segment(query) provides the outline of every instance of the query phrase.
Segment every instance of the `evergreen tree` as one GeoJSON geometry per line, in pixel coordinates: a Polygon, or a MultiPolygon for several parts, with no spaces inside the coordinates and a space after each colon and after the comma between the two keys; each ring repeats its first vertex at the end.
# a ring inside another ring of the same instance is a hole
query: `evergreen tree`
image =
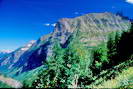
{"type": "Polygon", "coordinates": [[[88,52],[88,51],[83,45],[80,41],[79,38],[75,37],[77,38],[72,39],[68,46],[65,48],[61,48],[60,44],[58,43],[54,46],[53,51],[53,55],[49,60],[45,62],[45,64],[47,67],[47,69],[42,72],[38,77],[38,78],[33,84],[35,87],[40,88],[59,88],[75,88],[83,86],[88,82],[89,78],[91,78],[91,72],[89,68],[90,64],[90,58],[88,52]]]}
{"type": "Polygon", "coordinates": [[[66,69],[66,74],[70,75],[69,76],[67,80],[68,83],[66,84],[70,85],[67,87],[80,87],[82,83],[84,85],[85,80],[84,80],[87,76],[88,80],[89,83],[89,79],[91,75],[91,72],[89,68],[90,64],[90,58],[88,53],[88,49],[87,51],[86,49],[83,45],[82,42],[81,44],[78,38],[75,38],[73,42],[71,43],[70,44],[67,48],[65,60],[65,63],[67,63],[68,69],[67,71],[66,69]],[[84,81],[84,82],[82,81],[83,79],[84,81]]]}
{"type": "Polygon", "coordinates": [[[108,59],[111,61],[109,62],[110,66],[111,66],[115,65],[119,63],[118,56],[118,46],[121,36],[122,32],[118,31],[116,32],[114,32],[110,34],[108,40],[107,44],[108,52],[108,59]],[[116,61],[116,59],[117,59],[117,60],[116,61]]]}
{"type": "Polygon", "coordinates": [[[37,88],[50,88],[54,87],[52,88],[59,87],[66,87],[59,84],[63,83],[62,82],[62,77],[61,79],[63,69],[64,60],[62,59],[63,57],[64,50],[62,49],[58,43],[56,44],[55,45],[53,49],[53,56],[48,59],[45,63],[44,65],[48,68],[39,74],[41,75],[39,75],[37,80],[34,81],[33,86],[37,88]]]}
{"type": "Polygon", "coordinates": [[[91,67],[91,68],[93,72],[94,77],[95,76],[100,73],[101,70],[104,69],[105,69],[105,64],[106,66],[109,62],[108,57],[107,51],[108,52],[107,46],[106,43],[102,43],[104,44],[98,45],[100,46],[95,49],[93,54],[94,60],[91,67]]]}

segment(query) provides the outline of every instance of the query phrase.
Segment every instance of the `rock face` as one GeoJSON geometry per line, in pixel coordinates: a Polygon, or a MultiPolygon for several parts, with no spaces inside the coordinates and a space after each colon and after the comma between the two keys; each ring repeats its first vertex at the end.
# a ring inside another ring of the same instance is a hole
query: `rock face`
{"type": "Polygon", "coordinates": [[[11,51],[9,50],[2,50],[4,51],[0,51],[0,63],[2,61],[3,57],[11,53],[11,51]]]}
{"type": "Polygon", "coordinates": [[[81,39],[79,40],[85,44],[85,46],[92,47],[96,46],[102,42],[105,41],[107,41],[107,36],[110,32],[117,31],[127,31],[130,27],[131,24],[129,20],[123,18],[123,17],[111,13],[107,13],[107,12],[105,13],[93,13],[84,15],[79,17],[73,18],[64,18],[60,20],[57,22],[54,30],[53,33],[49,34],[50,35],[43,36],[37,41],[33,44],[19,49],[13,52],[8,56],[3,58],[3,62],[0,62],[1,67],[8,64],[8,67],[6,68],[10,69],[11,68],[12,70],[17,69],[17,71],[15,70],[17,74],[34,69],[42,65],[43,61],[47,59],[47,57],[51,55],[52,53],[52,48],[56,41],[58,40],[62,46],[66,44],[68,39],[71,37],[69,36],[75,35],[81,39]]]}
{"type": "Polygon", "coordinates": [[[55,29],[53,38],[58,38],[63,45],[71,34],[78,30],[79,32],[83,34],[84,37],[80,37],[82,38],[81,40],[85,42],[87,41],[91,41],[106,40],[106,33],[114,31],[125,30],[127,30],[129,28],[130,24],[131,23],[127,20],[126,20],[119,16],[117,16],[111,13],[91,13],[93,14],[89,14],[79,17],[77,17],[73,19],[69,19],[65,18],[60,20],[57,24],[55,29]]]}

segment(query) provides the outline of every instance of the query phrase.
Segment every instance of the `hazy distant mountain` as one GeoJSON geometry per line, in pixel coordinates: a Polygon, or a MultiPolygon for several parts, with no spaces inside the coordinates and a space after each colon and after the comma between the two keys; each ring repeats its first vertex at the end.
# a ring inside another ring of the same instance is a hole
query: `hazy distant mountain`
{"type": "MultiPolygon", "coordinates": [[[[19,59],[23,53],[24,53],[36,42],[34,41],[30,41],[28,44],[22,47],[21,47],[14,51],[5,55],[4,54],[2,58],[1,56],[0,63],[0,72],[7,72],[12,71],[10,70],[16,68],[13,66],[18,60],[19,62],[19,59]],[[6,70],[8,71],[5,71],[6,70]]],[[[6,53],[5,51],[4,53],[6,53]]]]}
{"type": "Polygon", "coordinates": [[[79,17],[73,18],[64,18],[60,20],[57,22],[54,30],[53,33],[49,34],[50,35],[43,36],[37,41],[35,43],[33,42],[23,47],[16,50],[8,55],[9,56],[4,57],[0,63],[0,70],[4,67],[5,69],[10,70],[13,72],[15,71],[15,74],[20,74],[20,73],[34,69],[42,65],[44,60],[46,60],[48,56],[50,56],[52,53],[52,48],[55,43],[55,41],[59,41],[62,47],[66,47],[69,44],[68,41],[71,36],[75,35],[75,37],[79,37],[81,42],[83,42],[85,46],[92,48],[100,44],[101,42],[106,41],[107,41],[107,36],[110,32],[117,31],[127,31],[130,27],[131,24],[129,20],[123,18],[118,15],[112,14],[113,13],[109,13],[105,12],[107,13],[93,13],[84,15],[79,17]]]}
{"type": "Polygon", "coordinates": [[[7,54],[11,53],[13,51],[7,50],[2,50],[4,51],[0,51],[0,58],[1,58],[7,54]]]}
{"type": "Polygon", "coordinates": [[[0,51],[2,53],[11,53],[13,51],[9,50],[2,50],[4,51],[0,51]]]}
{"type": "Polygon", "coordinates": [[[4,52],[0,52],[0,58],[4,56],[6,53],[4,52]]]}

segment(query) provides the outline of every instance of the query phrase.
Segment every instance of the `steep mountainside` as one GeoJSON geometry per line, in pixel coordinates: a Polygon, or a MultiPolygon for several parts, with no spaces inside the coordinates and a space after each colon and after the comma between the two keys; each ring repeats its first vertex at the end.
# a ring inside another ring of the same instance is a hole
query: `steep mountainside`
{"type": "Polygon", "coordinates": [[[81,42],[85,44],[84,45],[90,48],[92,48],[96,46],[102,42],[106,42],[107,40],[107,36],[110,32],[117,31],[127,31],[129,28],[131,24],[129,20],[123,18],[118,15],[112,14],[113,13],[109,13],[105,12],[107,13],[93,13],[84,15],[79,17],[73,18],[64,18],[58,21],[54,30],[53,33],[49,34],[50,35],[43,36],[31,46],[27,48],[20,48],[7,56],[2,58],[2,63],[0,60],[0,72],[2,68],[6,68],[4,69],[15,71],[15,74],[20,74],[20,73],[34,69],[42,65],[44,60],[46,60],[52,53],[52,48],[56,41],[59,41],[62,46],[62,47],[66,47],[69,42],[68,42],[71,37],[72,36],[79,37],[81,42]]]}
{"type": "Polygon", "coordinates": [[[0,51],[0,58],[1,58],[6,55],[12,52],[9,50],[3,50],[5,51],[0,51]]]}
{"type": "Polygon", "coordinates": [[[8,53],[0,52],[0,58],[1,58],[8,53]]]}
{"type": "Polygon", "coordinates": [[[2,58],[1,56],[0,63],[0,72],[4,73],[2,72],[6,73],[7,71],[7,73],[13,69],[15,68],[14,65],[18,60],[19,62],[19,59],[23,53],[27,51],[32,45],[32,44],[36,42],[34,41],[30,41],[28,44],[22,47],[21,47],[14,51],[5,55],[4,54],[2,58]]]}
{"type": "MultiPolygon", "coordinates": [[[[12,88],[21,88],[22,86],[22,85],[19,81],[13,80],[15,79],[5,77],[1,75],[0,76],[0,82],[4,83],[10,86],[12,86],[8,88],[14,87],[12,88]]],[[[5,86],[4,86],[2,87],[7,87],[5,86]]]]}

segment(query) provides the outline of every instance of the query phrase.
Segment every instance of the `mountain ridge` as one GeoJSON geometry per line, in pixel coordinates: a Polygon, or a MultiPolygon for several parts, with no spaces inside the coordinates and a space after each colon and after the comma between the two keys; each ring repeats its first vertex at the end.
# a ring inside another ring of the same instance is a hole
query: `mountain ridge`
{"type": "MultiPolygon", "coordinates": [[[[7,66],[7,70],[11,69],[12,71],[10,72],[16,72],[12,74],[18,75],[24,72],[32,70],[42,65],[44,60],[47,60],[48,57],[52,55],[52,49],[57,40],[62,46],[65,45],[70,36],[76,34],[78,31],[79,35],[76,37],[79,37],[81,42],[85,44],[86,46],[91,47],[95,47],[104,41],[107,41],[107,37],[110,32],[122,31],[126,31],[130,28],[131,22],[128,20],[124,19],[121,17],[117,15],[111,13],[105,12],[107,13],[96,13],[88,14],[74,18],[65,18],[61,19],[57,22],[54,30],[53,33],[41,37],[41,38],[31,45],[29,49],[23,50],[23,52],[18,55],[21,55],[17,58],[14,56],[10,58],[4,58],[1,60],[5,60],[9,59],[18,60],[7,66]]],[[[16,54],[17,49],[16,51],[12,52],[10,55],[16,54]]],[[[3,63],[1,61],[0,63],[1,67],[0,69],[4,68],[3,67],[1,64],[3,63]]],[[[20,49],[17,50],[21,50],[21,47],[20,49]]],[[[6,61],[5,64],[7,64],[6,61]]]]}

